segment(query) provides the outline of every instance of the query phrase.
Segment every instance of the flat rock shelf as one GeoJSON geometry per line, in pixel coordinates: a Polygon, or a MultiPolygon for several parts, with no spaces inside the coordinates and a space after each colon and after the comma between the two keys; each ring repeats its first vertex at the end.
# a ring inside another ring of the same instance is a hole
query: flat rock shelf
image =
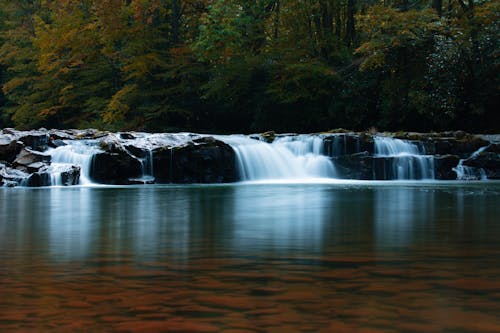
{"type": "Polygon", "coordinates": [[[405,132],[391,133],[378,133],[339,131],[309,134],[278,134],[271,132],[249,135],[217,135],[186,133],[105,132],[93,129],[79,130],[47,130],[19,131],[12,129],[3,129],[0,135],[0,186],[15,187],[63,186],[97,184],[131,185],[135,184],[196,183],[227,183],[243,181],[289,180],[304,179],[397,180],[477,180],[500,179],[500,144],[497,135],[475,135],[462,132],[422,133],[405,132]]]}

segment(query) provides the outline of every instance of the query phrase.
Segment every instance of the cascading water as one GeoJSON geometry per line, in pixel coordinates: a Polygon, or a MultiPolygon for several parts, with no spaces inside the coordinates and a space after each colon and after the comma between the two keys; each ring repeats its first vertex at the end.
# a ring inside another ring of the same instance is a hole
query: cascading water
{"type": "Polygon", "coordinates": [[[400,180],[429,179],[434,179],[434,157],[430,155],[426,155],[425,148],[404,140],[378,136],[374,136],[375,163],[374,168],[374,178],[387,180],[394,179],[400,180]]]}
{"type": "MultiPolygon", "coordinates": [[[[360,135],[353,133],[339,133],[296,135],[276,135],[273,142],[269,143],[255,135],[212,135],[188,133],[158,133],[154,134],[132,132],[128,133],[110,133],[100,138],[57,140],[58,148],[51,148],[43,153],[51,156],[51,162],[23,164],[23,159],[6,166],[0,165],[0,180],[5,179],[5,184],[17,183],[22,186],[91,184],[90,173],[92,169],[94,179],[106,184],[146,184],[176,182],[185,170],[187,177],[179,182],[230,182],[239,180],[246,181],[260,181],[279,180],[304,182],[339,178],[369,180],[413,180],[442,178],[442,162],[437,163],[435,173],[434,156],[427,154],[425,145],[433,142],[426,143],[402,140],[384,136],[360,135]],[[228,166],[224,163],[231,160],[237,162],[228,166]],[[210,177],[204,178],[199,175],[206,172],[210,177]],[[228,144],[235,153],[228,152],[228,144]],[[38,167],[36,172],[28,171],[38,167]],[[100,176],[106,170],[112,171],[100,176]]],[[[460,161],[454,169],[459,180],[485,179],[490,170],[466,166],[474,162],[466,159],[460,161]]],[[[485,146],[471,155],[468,159],[476,157],[484,151],[485,146]]]]}
{"type": "Polygon", "coordinates": [[[51,185],[62,185],[61,173],[71,165],[75,165],[81,167],[80,176],[80,184],[84,185],[92,183],[90,179],[90,172],[92,160],[92,156],[101,151],[97,146],[96,142],[88,140],[70,140],[65,141],[66,145],[53,149],[48,152],[52,157],[50,166],[51,178],[51,185]]]}
{"type": "Polygon", "coordinates": [[[331,157],[338,157],[352,154],[361,152],[361,145],[359,136],[354,135],[340,134],[336,134],[325,138],[324,145],[325,150],[324,154],[331,157]]]}
{"type": "Polygon", "coordinates": [[[276,138],[272,144],[268,143],[240,135],[233,135],[231,136],[217,136],[217,138],[232,146],[235,152],[240,174],[242,180],[289,179],[314,178],[332,178],[336,177],[336,173],[334,165],[326,156],[322,155],[323,149],[323,142],[321,138],[314,136],[304,135],[281,137],[276,138]]]}
{"type": "MultiPolygon", "coordinates": [[[[478,168],[462,165],[467,159],[461,159],[458,164],[453,170],[457,175],[457,180],[487,180],[486,172],[482,168],[478,168]]],[[[476,157],[489,147],[485,146],[480,148],[472,154],[468,159],[474,158],[476,157]]]]}

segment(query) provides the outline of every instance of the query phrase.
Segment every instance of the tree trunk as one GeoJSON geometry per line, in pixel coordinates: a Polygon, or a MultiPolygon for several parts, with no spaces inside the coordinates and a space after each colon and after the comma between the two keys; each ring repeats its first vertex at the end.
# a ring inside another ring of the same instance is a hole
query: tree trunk
{"type": "Polygon", "coordinates": [[[172,44],[176,46],[179,42],[179,35],[180,21],[181,15],[180,0],[173,0],[172,3],[172,44]]]}
{"type": "Polygon", "coordinates": [[[354,46],[356,38],[355,25],[356,0],[348,0],[346,29],[345,40],[345,41],[348,46],[354,46]]]}
{"type": "Polygon", "coordinates": [[[439,17],[443,16],[442,15],[442,0],[432,0],[432,7],[436,12],[439,17]]]}
{"type": "Polygon", "coordinates": [[[341,12],[342,8],[340,0],[336,0],[335,3],[334,9],[335,13],[335,34],[340,40],[342,32],[341,12]]]}
{"type": "Polygon", "coordinates": [[[278,1],[275,1],[275,6],[274,11],[275,9],[274,23],[273,36],[274,40],[277,40],[279,36],[279,32],[280,14],[280,0],[276,0],[278,1]]]}

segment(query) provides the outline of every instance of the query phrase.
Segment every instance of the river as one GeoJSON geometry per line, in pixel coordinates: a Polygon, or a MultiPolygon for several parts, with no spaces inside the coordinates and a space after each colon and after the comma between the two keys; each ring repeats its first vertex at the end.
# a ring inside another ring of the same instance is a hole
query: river
{"type": "Polygon", "coordinates": [[[297,183],[238,183],[226,185],[201,185],[91,186],[0,189],[0,331],[188,332],[499,332],[500,325],[500,182],[411,182],[335,181],[303,184],[297,183]]]}

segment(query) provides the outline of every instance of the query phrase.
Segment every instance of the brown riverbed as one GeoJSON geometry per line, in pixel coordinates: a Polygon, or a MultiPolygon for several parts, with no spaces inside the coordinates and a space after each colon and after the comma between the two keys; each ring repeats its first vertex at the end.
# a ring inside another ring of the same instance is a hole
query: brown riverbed
{"type": "Polygon", "coordinates": [[[0,189],[0,332],[396,332],[500,332],[500,185],[491,184],[470,186],[418,185],[254,185],[177,187],[40,189],[0,189]]]}

